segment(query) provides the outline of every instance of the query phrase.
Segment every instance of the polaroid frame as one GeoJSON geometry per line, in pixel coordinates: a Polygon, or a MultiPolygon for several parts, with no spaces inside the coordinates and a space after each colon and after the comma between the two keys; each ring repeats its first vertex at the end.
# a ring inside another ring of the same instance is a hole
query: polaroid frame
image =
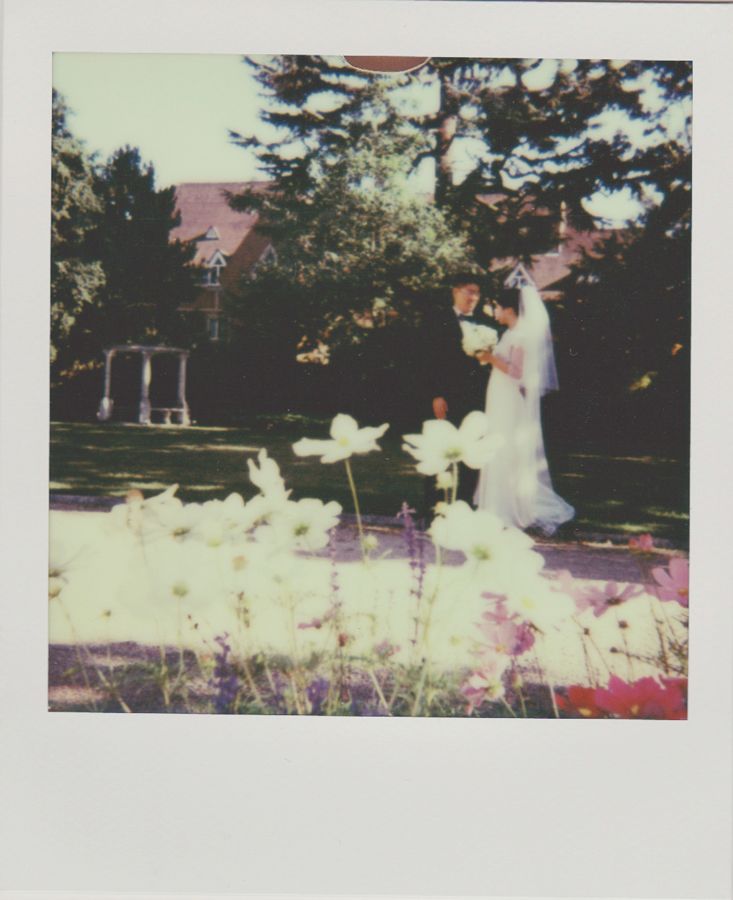
{"type": "Polygon", "coordinates": [[[731,827],[731,663],[727,509],[731,495],[725,462],[733,433],[725,412],[731,327],[727,249],[731,242],[732,181],[727,173],[733,137],[730,64],[733,11],[727,4],[401,2],[397,0],[272,0],[266,7],[251,0],[215,0],[204,8],[191,0],[133,0],[103,7],[89,0],[5,0],[2,172],[2,322],[0,362],[0,460],[3,618],[0,633],[0,717],[5,725],[0,759],[0,898],[43,898],[283,896],[684,897],[730,897],[731,827]],[[51,55],[53,51],[102,52],[405,54],[544,57],[691,58],[694,66],[693,391],[691,539],[692,579],[690,719],[686,722],[599,722],[528,720],[407,720],[258,717],[50,715],[46,710],[46,585],[48,421],[48,257],[50,166],[51,55]]]}

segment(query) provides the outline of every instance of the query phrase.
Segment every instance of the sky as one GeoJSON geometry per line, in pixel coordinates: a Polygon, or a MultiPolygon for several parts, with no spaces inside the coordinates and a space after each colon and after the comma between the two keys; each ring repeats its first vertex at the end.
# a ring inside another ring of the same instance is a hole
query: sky
{"type": "Polygon", "coordinates": [[[84,142],[88,151],[98,151],[104,159],[118,148],[128,143],[139,148],[144,159],[154,164],[158,188],[193,181],[245,181],[257,177],[255,156],[252,152],[232,145],[228,137],[229,130],[248,132],[257,126],[257,86],[240,57],[232,55],[122,54],[63,53],[53,55],[53,84],[64,96],[73,113],[68,123],[73,134],[84,142]]]}
{"type": "MultiPolygon", "coordinates": [[[[260,177],[254,152],[234,145],[228,137],[231,130],[266,139],[274,134],[258,120],[258,86],[240,56],[196,54],[132,54],[56,53],[53,64],[53,84],[64,96],[72,112],[68,124],[73,134],[83,141],[88,152],[97,152],[103,160],[125,143],[139,148],[144,160],[154,164],[158,188],[185,182],[247,181],[260,177]]],[[[617,225],[633,217],[640,206],[623,190],[613,197],[595,196],[587,206],[589,212],[617,225]]],[[[548,59],[526,75],[524,81],[529,90],[539,90],[552,80],[560,67],[572,66],[575,61],[548,59]]],[[[597,127],[611,136],[616,128],[637,128],[635,142],[643,142],[642,126],[610,116],[597,127]]],[[[414,190],[429,193],[433,188],[432,162],[425,162],[413,180],[414,190]]],[[[425,112],[438,100],[423,89],[404,98],[425,112]]],[[[472,148],[468,146],[454,159],[454,169],[459,178],[470,169],[472,148]]],[[[676,128],[683,117],[680,109],[672,112],[672,128],[676,128]]]]}

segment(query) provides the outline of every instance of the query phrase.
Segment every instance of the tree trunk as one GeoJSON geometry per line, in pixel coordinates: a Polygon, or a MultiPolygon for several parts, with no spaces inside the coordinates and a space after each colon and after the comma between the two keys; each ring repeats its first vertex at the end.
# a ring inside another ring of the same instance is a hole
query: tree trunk
{"type": "Polygon", "coordinates": [[[452,163],[450,159],[450,150],[457,130],[457,111],[450,95],[450,86],[449,75],[445,72],[439,70],[438,75],[440,82],[440,93],[439,108],[436,118],[436,138],[435,155],[436,165],[435,188],[435,202],[438,207],[444,206],[453,183],[452,163]]]}

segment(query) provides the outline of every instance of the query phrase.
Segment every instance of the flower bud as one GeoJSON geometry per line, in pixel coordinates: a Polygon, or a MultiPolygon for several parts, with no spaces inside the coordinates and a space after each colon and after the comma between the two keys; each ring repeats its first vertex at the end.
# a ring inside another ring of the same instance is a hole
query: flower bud
{"type": "Polygon", "coordinates": [[[379,546],[377,537],[373,535],[366,535],[363,539],[362,544],[364,551],[368,553],[376,550],[379,546]]]}

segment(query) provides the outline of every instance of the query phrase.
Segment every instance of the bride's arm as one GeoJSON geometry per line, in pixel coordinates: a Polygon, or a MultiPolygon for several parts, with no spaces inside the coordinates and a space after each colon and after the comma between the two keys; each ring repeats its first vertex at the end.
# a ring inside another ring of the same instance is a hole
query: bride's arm
{"type": "Polygon", "coordinates": [[[515,379],[521,380],[523,372],[523,349],[520,347],[513,347],[510,352],[508,361],[488,351],[479,354],[479,359],[484,363],[489,364],[515,379]]]}

